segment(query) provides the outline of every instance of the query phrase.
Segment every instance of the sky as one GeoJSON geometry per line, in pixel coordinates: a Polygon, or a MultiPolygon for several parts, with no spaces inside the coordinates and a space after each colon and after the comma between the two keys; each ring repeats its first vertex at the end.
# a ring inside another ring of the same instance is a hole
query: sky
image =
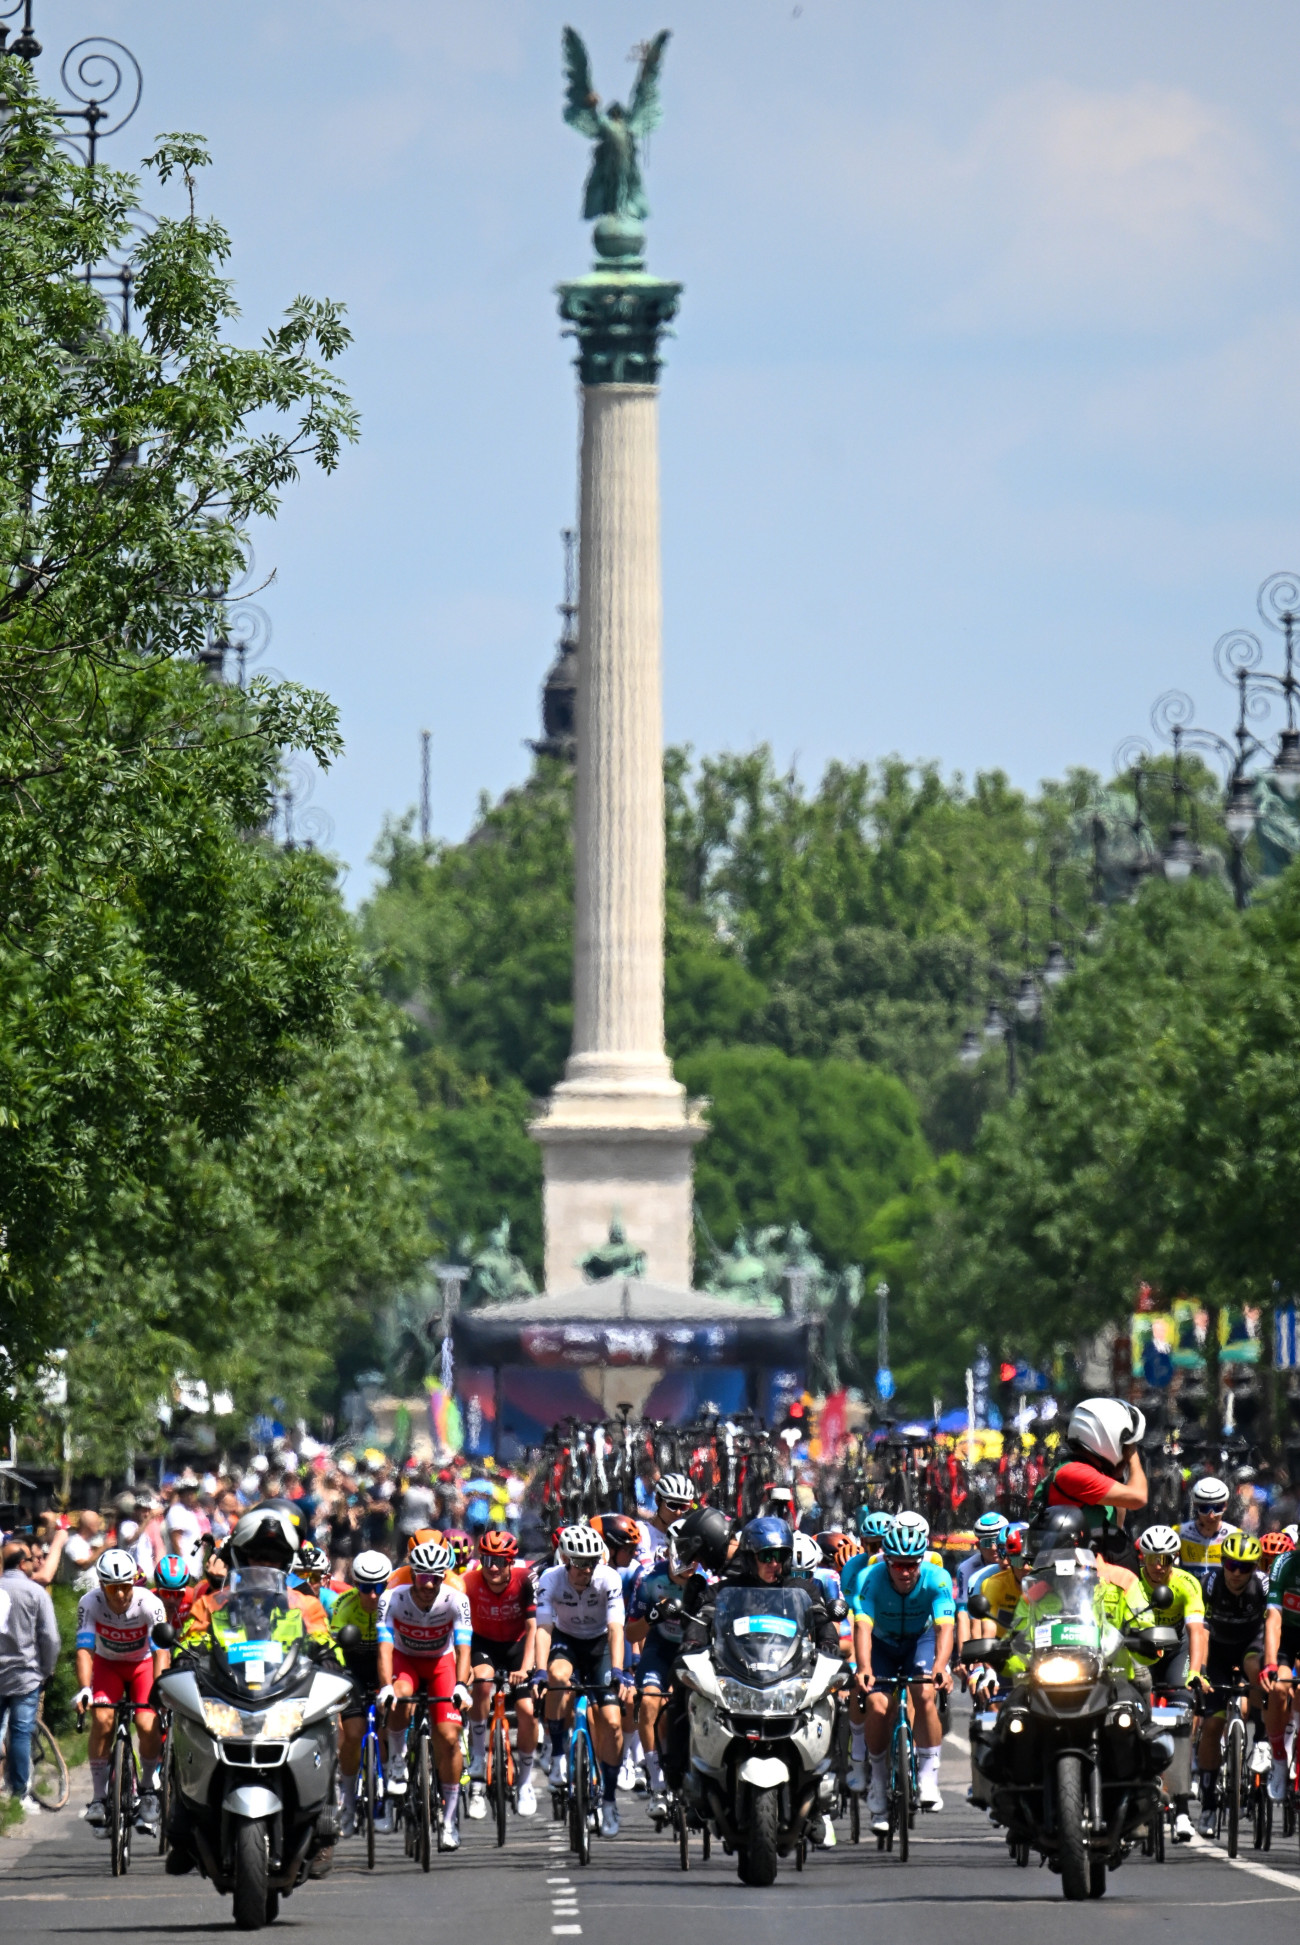
{"type": "MultiPolygon", "coordinates": [[[[1025,789],[1078,763],[1102,770],[1168,688],[1191,691],[1200,723],[1229,729],[1233,699],[1211,662],[1217,637],[1254,621],[1257,584],[1300,563],[1300,108],[1288,83],[1300,64],[1300,9],[1272,0],[689,0],[471,0],[35,0],[41,77],[53,93],[64,48],[96,32],[128,42],[145,73],[141,109],[104,154],[133,168],[161,131],[200,130],[215,156],[200,195],[232,233],[242,340],[253,343],[300,291],[343,301],[356,339],[341,368],[362,417],[362,440],[332,477],[306,476],[254,542],[272,634],[264,665],[328,691],[339,705],[347,753],[314,787],[356,902],[383,822],[417,801],[420,730],[431,730],[433,832],[454,841],[472,826],[480,791],[495,796],[526,774],[562,591],[561,530],[575,514],[578,396],[553,290],[591,261],[580,205],[589,146],[562,122],[561,28],[570,19],[588,39],[597,91],[627,100],[634,45],[667,24],[663,123],[648,147],[649,268],[686,286],[661,385],[666,737],[706,753],[764,742],[812,784],[830,759],[930,758],[950,773],[1000,768],[1025,789]]],[[[174,192],[150,187],[146,207],[171,210],[174,192]]]]}

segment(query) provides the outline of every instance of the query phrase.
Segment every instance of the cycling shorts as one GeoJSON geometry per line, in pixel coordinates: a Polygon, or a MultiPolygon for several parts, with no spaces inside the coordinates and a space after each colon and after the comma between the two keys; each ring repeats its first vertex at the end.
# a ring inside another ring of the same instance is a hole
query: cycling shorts
{"type": "Polygon", "coordinates": [[[491,1666],[495,1673],[506,1675],[516,1673],[522,1668],[527,1637],[522,1637],[514,1642],[500,1641],[474,1633],[471,1642],[470,1655],[472,1669],[477,1670],[484,1666],[491,1666]]]}
{"type": "Polygon", "coordinates": [[[117,1661],[94,1654],[92,1661],[91,1687],[94,1705],[114,1705],[126,1694],[137,1708],[148,1708],[153,1684],[153,1657],[147,1655],[135,1661],[117,1661]]]}
{"type": "Polygon", "coordinates": [[[379,1688],[377,1647],[345,1654],[346,1669],[354,1684],[352,1692],[340,1711],[342,1721],[363,1718],[367,1715],[370,1703],[379,1688]]]}
{"type": "Polygon", "coordinates": [[[935,1634],[932,1627],[918,1636],[896,1639],[877,1635],[873,1628],[871,1640],[871,1660],[873,1687],[888,1686],[901,1675],[912,1676],[929,1675],[933,1669],[935,1654],[935,1634]]]}
{"type": "Polygon", "coordinates": [[[1300,1663],[1300,1631],[1284,1627],[1281,1633],[1279,1645],[1278,1662],[1280,1668],[1288,1668],[1294,1671],[1300,1663]]]}
{"type": "Polygon", "coordinates": [[[636,1684],[639,1691],[664,1692],[669,1687],[675,1662],[680,1650],[678,1646],[662,1639],[652,1630],[642,1645],[641,1659],[636,1671],[636,1684]]]}
{"type": "Polygon", "coordinates": [[[462,1718],[459,1710],[451,1699],[456,1682],[456,1660],[454,1654],[449,1653],[437,1658],[423,1657],[408,1657],[394,1646],[392,1685],[412,1695],[423,1681],[426,1685],[430,1703],[430,1716],[433,1721],[460,1723],[462,1718]]]}
{"type": "Polygon", "coordinates": [[[560,1661],[572,1664],[572,1682],[599,1690],[599,1700],[604,1704],[618,1701],[618,1688],[611,1678],[611,1658],[607,1634],[590,1639],[577,1639],[557,1633],[552,1638],[548,1661],[548,1666],[560,1661]]]}
{"type": "Polygon", "coordinates": [[[1210,1640],[1204,1672],[1215,1692],[1207,1707],[1207,1712],[1216,1714],[1224,1711],[1228,1698],[1221,1692],[1235,1686],[1245,1679],[1242,1665],[1248,1656],[1262,1654],[1262,1636],[1242,1648],[1230,1647],[1210,1640]]]}

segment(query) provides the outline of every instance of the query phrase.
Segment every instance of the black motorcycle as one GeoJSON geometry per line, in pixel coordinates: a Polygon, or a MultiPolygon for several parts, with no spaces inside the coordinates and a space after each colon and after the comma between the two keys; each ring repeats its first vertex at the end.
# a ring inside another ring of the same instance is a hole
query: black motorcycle
{"type": "MultiPolygon", "coordinates": [[[[1066,1900],[1103,1897],[1108,1875],[1161,1810],[1161,1774],[1174,1758],[1174,1742],[1166,1727],[1154,1720],[1148,1697],[1126,1670],[1128,1653],[1154,1658],[1178,1642],[1174,1629],[1157,1625],[1122,1634],[1107,1617],[1096,1562],[1086,1551],[1069,1549],[1034,1563],[1021,1591],[1029,1612],[1028,1628],[1004,1641],[969,1641],[962,1650],[963,1664],[1002,1668],[1013,1655],[1024,1665],[995,1715],[977,1721],[972,1739],[975,1763],[991,1789],[990,1819],[1006,1830],[1008,1846],[1020,1864],[1036,1849],[1060,1875],[1066,1900]]],[[[968,1603],[972,1617],[988,1618],[989,1604],[976,1593],[968,1603]]],[[[1168,1590],[1156,1589],[1151,1602],[1157,1609],[1169,1606],[1168,1590]]]]}

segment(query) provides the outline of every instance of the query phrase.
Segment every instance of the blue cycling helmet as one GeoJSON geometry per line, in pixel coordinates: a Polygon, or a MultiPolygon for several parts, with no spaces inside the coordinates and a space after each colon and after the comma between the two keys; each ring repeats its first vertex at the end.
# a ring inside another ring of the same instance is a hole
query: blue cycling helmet
{"type": "Polygon", "coordinates": [[[742,1530],[740,1548],[752,1557],[762,1553],[778,1552],[784,1555],[783,1568],[789,1570],[793,1552],[793,1536],[789,1524],[783,1519],[769,1514],[751,1520],[742,1530]]]}
{"type": "Polygon", "coordinates": [[[977,1543],[990,1544],[1000,1541],[1008,1530],[1009,1522],[1001,1513],[994,1511],[983,1513],[976,1521],[973,1528],[977,1543]]]}
{"type": "Polygon", "coordinates": [[[893,1529],[895,1523],[893,1515],[864,1507],[859,1510],[857,1521],[859,1536],[865,1541],[873,1539],[882,1543],[887,1534],[893,1529]]]}
{"type": "Polygon", "coordinates": [[[887,1558],[923,1562],[928,1551],[928,1534],[923,1524],[909,1524],[894,1522],[882,1540],[882,1552],[887,1558]]]}
{"type": "Polygon", "coordinates": [[[155,1585],[160,1590],[172,1593],[179,1593],[189,1585],[192,1576],[188,1565],[184,1558],[177,1554],[168,1554],[159,1561],[155,1573],[155,1585]]]}

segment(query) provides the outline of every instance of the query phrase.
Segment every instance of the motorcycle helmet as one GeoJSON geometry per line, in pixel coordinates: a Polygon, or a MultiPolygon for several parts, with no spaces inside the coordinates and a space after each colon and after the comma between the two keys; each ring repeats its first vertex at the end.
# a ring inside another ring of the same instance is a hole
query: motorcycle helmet
{"type": "Polygon", "coordinates": [[[680,1558],[690,1560],[711,1572],[721,1572],[726,1565],[730,1526],[727,1516],[717,1508],[705,1506],[696,1508],[679,1523],[677,1545],[680,1558]]]}
{"type": "Polygon", "coordinates": [[[1226,1483],[1215,1476],[1207,1475],[1196,1482],[1191,1489],[1190,1502],[1193,1517],[1218,1513],[1222,1515],[1229,1502],[1230,1492],[1226,1483]]]}
{"type": "Polygon", "coordinates": [[[1036,1560],[1060,1551],[1073,1551],[1081,1545],[1084,1528],[1084,1517],[1080,1507],[1060,1505],[1048,1507],[1028,1536],[1032,1557],[1036,1560]]]}
{"type": "Polygon", "coordinates": [[[883,1537],[881,1550],[886,1559],[922,1563],[928,1551],[928,1525],[917,1516],[912,1516],[912,1521],[905,1523],[905,1516],[901,1516],[893,1522],[888,1533],[883,1537]]]}
{"type": "Polygon", "coordinates": [[[1224,1539],[1221,1550],[1221,1559],[1224,1566],[1232,1565],[1245,1568],[1258,1566],[1263,1556],[1260,1541],[1255,1537],[1235,1530],[1224,1539]]]}
{"type": "Polygon", "coordinates": [[[167,1554],[159,1561],[155,1573],[155,1587],[160,1593],[177,1594],[183,1591],[190,1583],[192,1577],[190,1568],[184,1557],[178,1554],[167,1554]]]}
{"type": "Polygon", "coordinates": [[[586,1565],[597,1566],[605,1560],[606,1552],[602,1537],[590,1525],[575,1524],[564,1527],[559,1535],[558,1550],[561,1558],[566,1564],[582,1566],[586,1565]]]}
{"type": "Polygon", "coordinates": [[[747,1523],[741,1532],[741,1550],[752,1568],[760,1555],[778,1556],[782,1572],[788,1574],[792,1560],[793,1538],[789,1524],[784,1520],[772,1515],[760,1515],[747,1523]]]}
{"type": "Polygon", "coordinates": [[[419,1545],[409,1553],[408,1562],[413,1575],[444,1575],[454,1567],[454,1556],[451,1546],[445,1542],[430,1541],[419,1545]]]}
{"type": "Polygon", "coordinates": [[[96,1563],[97,1578],[106,1585],[130,1586],[136,1582],[138,1570],[136,1560],[122,1548],[113,1547],[105,1550],[96,1563]]]}
{"type": "Polygon", "coordinates": [[[824,1563],[820,1547],[812,1536],[797,1531],[792,1537],[792,1573],[805,1578],[824,1563]]]}
{"type": "Polygon", "coordinates": [[[394,1568],[388,1557],[378,1550],[365,1550],[353,1559],[351,1573],[353,1583],[359,1588],[370,1590],[385,1588],[394,1568]]]}
{"type": "Polygon", "coordinates": [[[1072,1412],[1067,1428],[1067,1440],[1073,1445],[1113,1466],[1120,1464],[1127,1450],[1138,1442],[1145,1428],[1144,1416],[1128,1403],[1114,1398],[1096,1397],[1081,1402],[1072,1412]]]}
{"type": "Polygon", "coordinates": [[[230,1537],[231,1561],[236,1568],[264,1564],[287,1572],[298,1554],[298,1536],[288,1514],[279,1507],[264,1506],[251,1509],[240,1517],[230,1537]]]}
{"type": "Polygon", "coordinates": [[[1167,1525],[1155,1524],[1146,1529],[1137,1540],[1137,1547],[1140,1555],[1171,1556],[1176,1562],[1181,1553],[1181,1540],[1176,1531],[1167,1525]]]}

